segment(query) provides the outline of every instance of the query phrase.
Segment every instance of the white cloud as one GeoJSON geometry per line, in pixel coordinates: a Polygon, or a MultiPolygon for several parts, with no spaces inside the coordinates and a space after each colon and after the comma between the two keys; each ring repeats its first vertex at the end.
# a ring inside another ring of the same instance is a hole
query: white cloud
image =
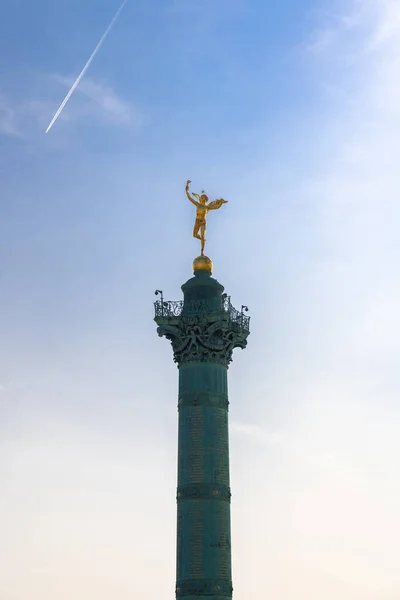
{"type": "MultiPolygon", "coordinates": [[[[316,72],[325,105],[314,104],[315,113],[304,141],[306,160],[299,153],[300,168],[293,188],[284,180],[278,193],[295,198],[286,210],[284,239],[290,256],[282,267],[265,232],[265,221],[254,226],[267,247],[255,246],[252,254],[265,258],[269,253],[288,282],[268,281],[265,285],[266,294],[287,294],[283,308],[277,307],[269,318],[270,360],[266,375],[264,337],[254,352],[256,383],[263,390],[258,394],[250,393],[252,411],[257,401],[260,418],[255,427],[240,427],[242,434],[259,442],[263,420],[288,431],[282,444],[265,449],[242,443],[259,480],[247,476],[251,499],[243,496],[242,504],[257,514],[253,540],[245,530],[240,541],[259,549],[261,564],[243,567],[247,552],[239,547],[237,563],[243,571],[243,595],[248,592],[248,573],[268,563],[270,573],[265,594],[284,600],[294,594],[300,599],[322,597],[327,600],[382,600],[400,598],[400,578],[396,559],[399,535],[400,471],[399,419],[400,358],[400,235],[400,170],[398,164],[400,153],[400,3],[376,0],[351,3],[328,24],[325,19],[312,39],[320,41],[318,49],[307,57],[316,72]],[[259,381],[277,378],[276,389],[259,381]],[[270,521],[260,522],[264,513],[273,515],[270,521]]],[[[263,264],[260,259],[256,277],[249,285],[259,286],[263,264]]],[[[253,319],[254,335],[267,318],[262,312],[258,323],[253,319]]],[[[258,193],[251,182],[246,196],[258,193]]],[[[242,582],[239,575],[236,587],[240,596],[242,582]]],[[[249,528],[245,507],[241,516],[249,528]]]]}
{"type": "Polygon", "coordinates": [[[310,35],[305,48],[316,55],[321,55],[325,58],[343,58],[347,60],[353,57],[353,53],[360,49],[365,43],[367,38],[372,35],[376,38],[379,28],[376,23],[382,23],[382,14],[386,7],[386,0],[353,0],[349,2],[336,0],[329,8],[317,13],[316,17],[317,25],[310,35]]]}
{"type": "MultiPolygon", "coordinates": [[[[121,97],[108,85],[103,82],[97,81],[86,76],[82,81],[68,104],[65,108],[62,114],[64,118],[71,120],[80,120],[95,117],[97,120],[116,125],[130,125],[136,127],[140,127],[144,121],[144,115],[140,110],[133,106],[121,97]]],[[[64,85],[66,89],[69,89],[73,83],[73,79],[58,76],[54,79],[64,85]]]]}
{"type": "MultiPolygon", "coordinates": [[[[118,95],[112,87],[106,84],[87,77],[82,81],[71,99],[59,117],[61,121],[78,124],[95,121],[100,124],[140,128],[145,122],[145,116],[142,111],[118,95]]],[[[41,97],[35,97],[22,101],[13,101],[4,94],[0,94],[0,134],[27,139],[39,128],[45,130],[62,99],[59,86],[58,91],[53,93],[53,100],[41,97]]],[[[73,82],[70,78],[56,76],[50,78],[50,81],[61,83],[65,89],[69,89],[73,82]]]]}
{"type": "Polygon", "coordinates": [[[17,116],[15,107],[12,106],[10,101],[4,94],[0,93],[0,134],[11,136],[15,136],[19,137],[20,133],[17,124],[17,116]]]}
{"type": "Polygon", "coordinates": [[[319,29],[315,30],[309,38],[307,45],[308,51],[316,54],[320,53],[326,49],[330,47],[335,38],[335,29],[328,27],[324,29],[319,29]]]}
{"type": "Polygon", "coordinates": [[[372,39],[372,43],[373,47],[379,46],[386,43],[395,43],[398,48],[400,40],[400,3],[396,0],[382,0],[379,2],[371,3],[379,8],[380,18],[372,39]]]}
{"type": "Polygon", "coordinates": [[[52,103],[46,100],[32,98],[22,102],[17,100],[11,99],[8,95],[0,93],[0,135],[17,138],[25,141],[29,138],[33,131],[39,127],[43,128],[53,109],[52,103]]]}
{"type": "Polygon", "coordinates": [[[115,122],[124,123],[130,123],[133,116],[131,106],[116,95],[116,93],[107,85],[97,82],[92,79],[87,79],[81,83],[80,90],[85,95],[98,104],[105,114],[109,114],[115,122]]]}
{"type": "MultiPolygon", "coordinates": [[[[336,73],[330,83],[343,86],[344,95],[336,105],[337,112],[332,119],[332,126],[324,142],[330,162],[329,166],[322,164],[320,174],[317,167],[306,185],[305,194],[313,199],[318,211],[318,224],[321,243],[332,253],[330,263],[322,265],[325,273],[329,272],[331,290],[337,284],[337,293],[362,294],[358,298],[360,310],[353,320],[351,330],[356,338],[363,331],[374,331],[381,352],[384,332],[392,351],[397,344],[394,333],[399,327],[399,320],[395,319],[394,300],[400,293],[400,282],[397,276],[399,255],[398,224],[400,218],[398,157],[400,152],[400,89],[397,82],[400,76],[400,61],[398,57],[400,38],[400,3],[384,0],[366,1],[353,3],[358,10],[358,19],[353,16],[352,23],[357,23],[358,30],[347,34],[347,23],[339,28],[337,37],[330,47],[328,60],[342,64],[341,43],[344,36],[357,37],[357,52],[353,52],[353,64],[344,68],[343,82],[336,73]],[[354,86],[352,73],[357,80],[354,86]],[[382,324],[378,328],[376,318],[382,324]]],[[[369,345],[372,353],[375,345],[371,339],[369,345]]]]}

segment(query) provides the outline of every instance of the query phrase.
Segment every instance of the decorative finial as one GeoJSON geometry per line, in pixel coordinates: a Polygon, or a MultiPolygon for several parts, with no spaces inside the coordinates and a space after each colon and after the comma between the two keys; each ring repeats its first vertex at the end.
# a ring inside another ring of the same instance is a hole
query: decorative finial
{"type": "Polygon", "coordinates": [[[194,259],[193,264],[193,270],[195,274],[198,273],[206,273],[210,275],[211,275],[213,266],[213,263],[211,259],[203,254],[194,259]]]}
{"type": "MultiPolygon", "coordinates": [[[[228,202],[221,198],[208,203],[208,197],[202,189],[201,195],[195,194],[191,195],[189,189],[191,180],[188,180],[185,189],[187,197],[196,207],[196,217],[193,232],[193,237],[201,241],[201,257],[208,258],[204,256],[204,251],[206,239],[205,236],[207,224],[206,220],[208,212],[211,210],[217,210],[224,204],[228,202]]],[[[213,264],[209,258],[210,263],[213,264]]]]}

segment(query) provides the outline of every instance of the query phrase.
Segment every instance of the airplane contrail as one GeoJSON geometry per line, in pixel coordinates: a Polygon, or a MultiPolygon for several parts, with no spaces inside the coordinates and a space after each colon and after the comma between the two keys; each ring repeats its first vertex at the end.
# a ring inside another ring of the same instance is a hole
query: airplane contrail
{"type": "Polygon", "coordinates": [[[71,88],[63,101],[54,116],[46,130],[46,134],[48,133],[61,113],[67,103],[88,69],[102,45],[114,24],[127,1],[128,0],[124,0],[96,47],[79,75],[73,84],[71,88]]]}

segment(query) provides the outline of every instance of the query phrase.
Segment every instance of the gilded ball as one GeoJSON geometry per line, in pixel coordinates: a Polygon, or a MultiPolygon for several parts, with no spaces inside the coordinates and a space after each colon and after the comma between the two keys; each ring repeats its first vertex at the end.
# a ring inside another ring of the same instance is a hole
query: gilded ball
{"type": "Polygon", "coordinates": [[[212,261],[209,257],[202,255],[194,259],[193,264],[193,270],[194,272],[199,271],[206,271],[210,273],[212,272],[213,265],[212,261]]]}

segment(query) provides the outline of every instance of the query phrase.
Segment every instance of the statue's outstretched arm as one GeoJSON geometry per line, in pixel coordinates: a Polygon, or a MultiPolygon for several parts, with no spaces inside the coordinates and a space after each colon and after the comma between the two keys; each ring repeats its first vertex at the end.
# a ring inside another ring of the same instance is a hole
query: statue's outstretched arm
{"type": "Polygon", "coordinates": [[[186,189],[185,187],[186,194],[188,198],[196,207],[200,207],[201,206],[200,203],[195,200],[191,195],[189,191],[189,187],[191,182],[189,179],[186,184],[186,189]]]}

